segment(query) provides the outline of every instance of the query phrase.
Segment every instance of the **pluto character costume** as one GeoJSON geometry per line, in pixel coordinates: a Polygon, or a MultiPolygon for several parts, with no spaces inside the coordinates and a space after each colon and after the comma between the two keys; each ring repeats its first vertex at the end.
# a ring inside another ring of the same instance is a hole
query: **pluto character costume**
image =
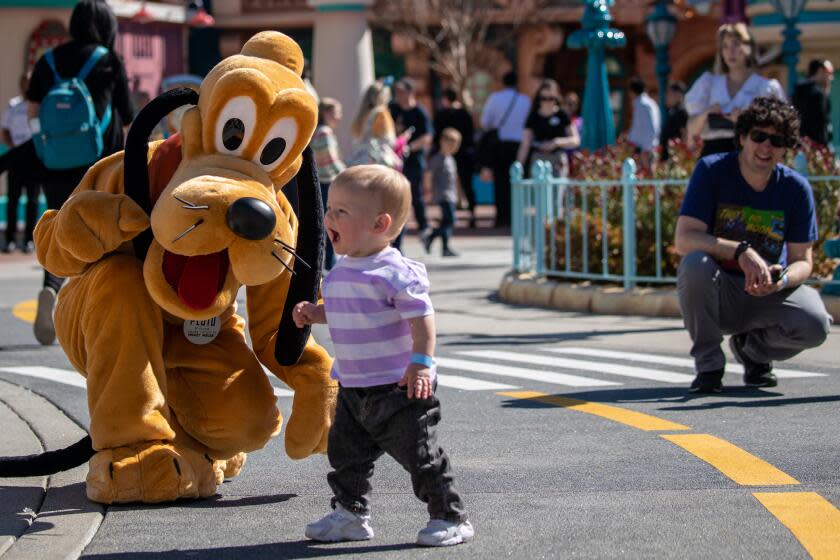
{"type": "Polygon", "coordinates": [[[198,94],[188,89],[169,92],[152,101],[137,118],[129,134],[125,151],[96,162],[61,210],[46,212],[36,229],[38,259],[50,272],[73,278],[60,293],[54,314],[58,338],[74,367],[87,378],[91,443],[83,441],[57,453],[2,461],[0,474],[31,474],[35,458],[46,473],[68,467],[68,449],[87,450],[77,464],[90,457],[87,487],[88,498],[101,503],[165,501],[213,495],[224,476],[237,475],[248,451],[259,449],[280,431],[282,419],[262,364],[294,390],[293,408],[285,433],[286,452],[294,459],[325,452],[337,388],[329,376],[331,359],[306,331],[295,328],[290,315],[295,302],[316,297],[323,249],[323,220],[316,172],[307,146],[317,121],[317,106],[301,79],[303,56],[298,44],[279,32],[261,32],[248,41],[240,53],[222,61],[205,77],[198,94]],[[164,114],[186,103],[198,104],[185,113],[181,135],[148,145],[148,134],[164,114]],[[294,214],[280,188],[297,175],[301,204],[300,217],[294,214]],[[236,312],[236,294],[243,283],[247,288],[248,325],[253,347],[246,343],[243,319],[236,312]]]}

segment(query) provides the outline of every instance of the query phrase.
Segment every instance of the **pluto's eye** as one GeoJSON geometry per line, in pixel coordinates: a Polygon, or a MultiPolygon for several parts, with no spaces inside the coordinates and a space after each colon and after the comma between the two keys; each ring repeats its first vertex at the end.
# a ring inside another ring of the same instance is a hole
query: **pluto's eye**
{"type": "Polygon", "coordinates": [[[273,124],[265,136],[266,140],[262,144],[259,155],[254,157],[254,161],[259,163],[265,170],[271,172],[287,161],[291,151],[294,147],[298,136],[298,128],[297,121],[291,117],[283,117],[273,124]]]}
{"type": "Polygon", "coordinates": [[[256,107],[252,98],[245,96],[238,96],[227,101],[220,111],[216,122],[214,140],[216,152],[224,154],[241,155],[246,148],[256,126],[256,107]]]}
{"type": "Polygon", "coordinates": [[[225,122],[222,133],[222,140],[224,147],[231,151],[236,150],[242,143],[245,133],[245,125],[239,118],[232,118],[225,122]]]}
{"type": "Polygon", "coordinates": [[[260,156],[260,163],[265,166],[272,164],[280,158],[286,149],[286,141],[282,138],[274,138],[264,147],[260,156]]]}

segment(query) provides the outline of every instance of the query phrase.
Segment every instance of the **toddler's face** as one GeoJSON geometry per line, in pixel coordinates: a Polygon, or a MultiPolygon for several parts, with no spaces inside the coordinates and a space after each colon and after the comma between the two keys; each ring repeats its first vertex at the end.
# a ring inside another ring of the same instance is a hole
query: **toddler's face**
{"type": "Polygon", "coordinates": [[[376,224],[379,214],[377,201],[362,198],[354,188],[340,185],[330,186],[325,223],[326,232],[337,254],[359,257],[373,255],[389,245],[386,234],[376,231],[376,224]]]}

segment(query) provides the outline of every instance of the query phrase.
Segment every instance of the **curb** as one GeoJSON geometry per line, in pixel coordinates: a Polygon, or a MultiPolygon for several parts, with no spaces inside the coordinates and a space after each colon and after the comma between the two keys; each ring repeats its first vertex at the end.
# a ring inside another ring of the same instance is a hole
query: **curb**
{"type": "MultiPolygon", "coordinates": [[[[509,272],[503,276],[499,289],[499,298],[506,303],[548,308],[566,311],[600,314],[680,318],[681,314],[675,288],[635,288],[627,293],[622,287],[594,285],[588,282],[578,283],[567,283],[536,277],[530,274],[520,274],[509,272]]],[[[840,324],[840,296],[820,295],[835,324],[840,324]]]]}
{"type": "MultiPolygon", "coordinates": [[[[6,542],[0,553],[3,560],[35,558],[78,558],[97,531],[103,519],[105,511],[103,507],[88,500],[85,494],[85,480],[88,468],[86,464],[79,467],[47,477],[37,477],[14,479],[0,479],[22,481],[42,489],[41,500],[33,502],[18,515],[28,517],[28,526],[18,535],[10,535],[12,542],[6,542]]],[[[0,401],[26,425],[43,449],[50,450],[66,447],[87,433],[49,401],[26,388],[4,381],[0,381],[0,401]]],[[[19,450],[3,448],[3,454],[21,454],[19,450]]]]}

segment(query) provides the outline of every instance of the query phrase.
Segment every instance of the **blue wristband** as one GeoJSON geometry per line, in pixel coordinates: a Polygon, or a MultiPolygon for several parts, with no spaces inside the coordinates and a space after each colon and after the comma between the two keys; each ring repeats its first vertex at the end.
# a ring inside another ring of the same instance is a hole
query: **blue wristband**
{"type": "Polygon", "coordinates": [[[433,364],[433,358],[427,355],[419,353],[412,353],[410,363],[423,365],[430,368],[433,364]]]}

